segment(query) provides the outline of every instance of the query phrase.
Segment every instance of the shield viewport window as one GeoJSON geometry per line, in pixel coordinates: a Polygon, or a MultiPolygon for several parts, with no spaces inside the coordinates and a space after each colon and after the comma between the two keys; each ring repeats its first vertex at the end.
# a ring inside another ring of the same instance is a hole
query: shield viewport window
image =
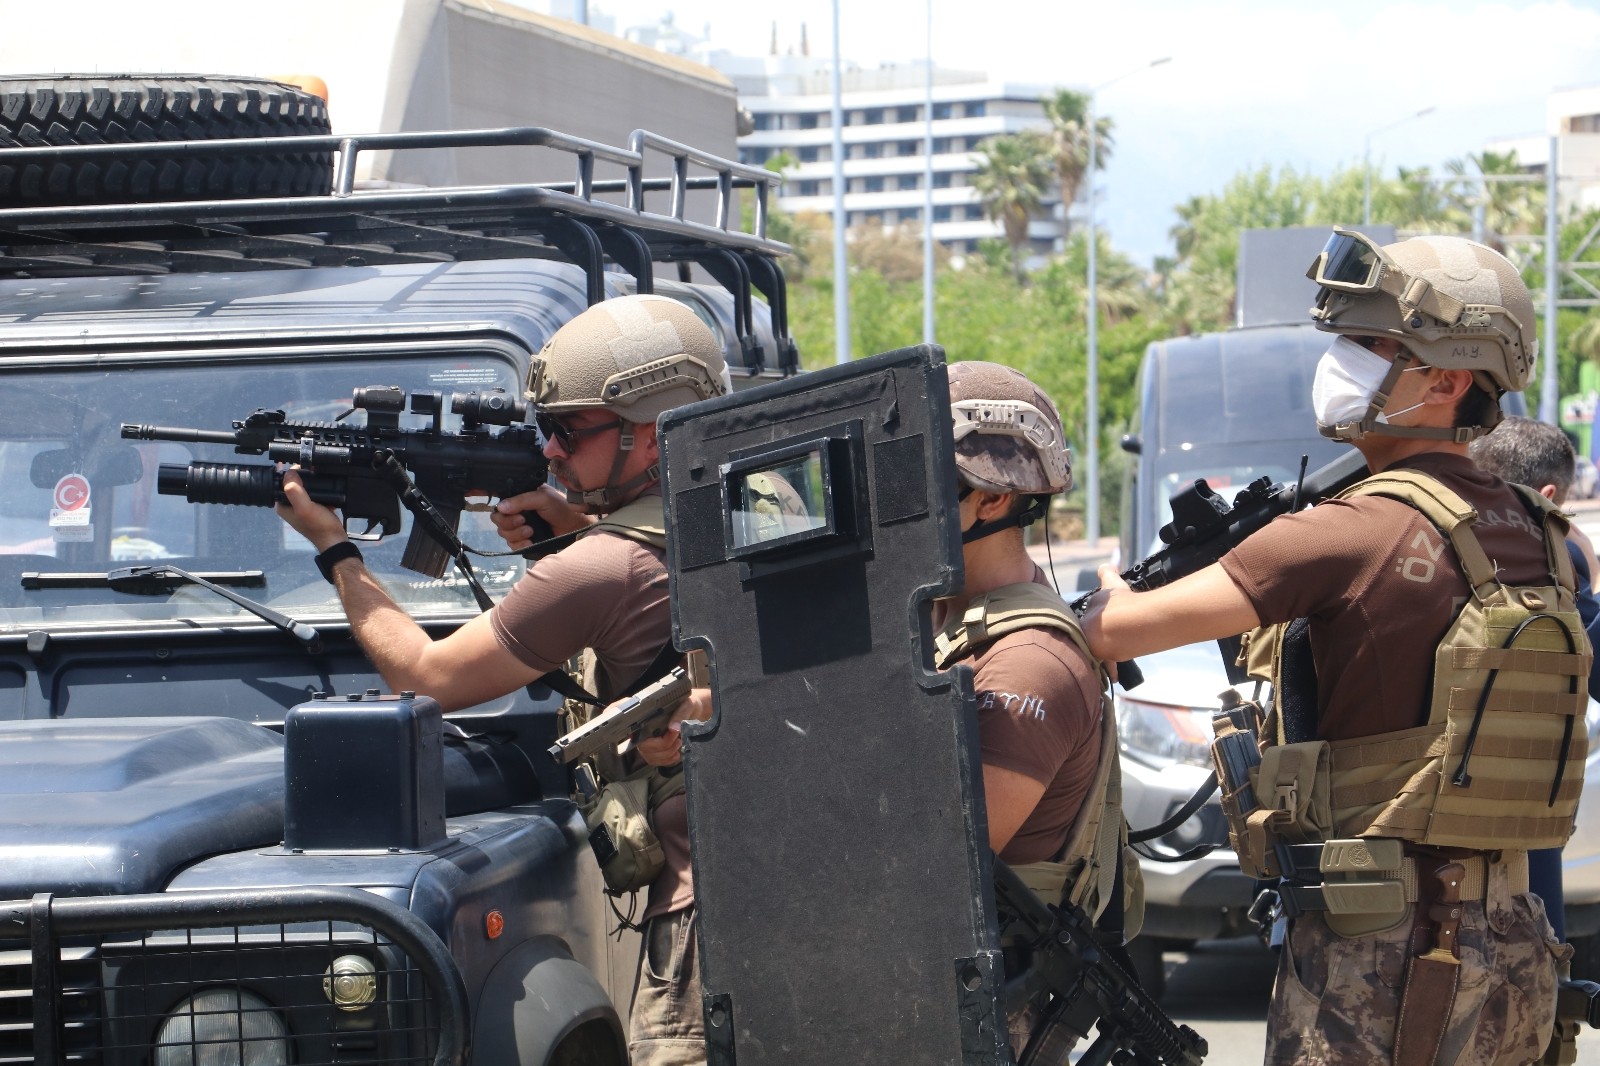
{"type": "Polygon", "coordinates": [[[832,482],[827,441],[819,441],[802,452],[752,468],[730,470],[728,478],[730,553],[738,558],[763,555],[775,550],[788,549],[831,537],[836,531],[836,511],[831,495],[832,482]]]}

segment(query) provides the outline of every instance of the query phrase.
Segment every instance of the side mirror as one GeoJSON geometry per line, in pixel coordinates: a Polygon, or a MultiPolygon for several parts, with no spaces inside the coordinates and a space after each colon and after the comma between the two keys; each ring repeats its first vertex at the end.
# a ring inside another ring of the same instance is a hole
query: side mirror
{"type": "Polygon", "coordinates": [[[1136,455],[1142,454],[1142,440],[1137,434],[1124,434],[1120,440],[1120,446],[1123,451],[1129,454],[1136,455]]]}
{"type": "Polygon", "coordinates": [[[95,453],[85,465],[87,469],[79,470],[71,452],[65,448],[40,452],[33,457],[30,472],[30,480],[35,487],[51,489],[68,473],[83,472],[93,486],[110,487],[132,484],[143,478],[143,465],[138,450],[130,445],[120,445],[111,449],[95,453]]]}

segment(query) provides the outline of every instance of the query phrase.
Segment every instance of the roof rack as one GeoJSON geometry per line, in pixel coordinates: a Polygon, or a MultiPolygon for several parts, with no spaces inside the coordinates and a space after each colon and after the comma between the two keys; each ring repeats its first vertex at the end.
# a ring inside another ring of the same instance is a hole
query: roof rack
{"type": "Polygon", "coordinates": [[[0,278],[143,275],[522,258],[564,258],[585,269],[589,304],[604,299],[607,261],[633,276],[638,293],[651,293],[654,262],[696,262],[732,293],[744,366],[753,374],[764,368],[764,354],[752,328],[751,287],[768,298],[778,367],[787,374],[798,370],[798,353],[788,330],[785,281],[777,259],[791,249],[765,235],[769,198],[781,175],[717,156],[645,130],[634,130],[625,149],[536,126],[494,129],[362,135],[224,139],[0,149],[0,166],[87,156],[96,161],[132,157],[148,163],[227,154],[331,153],[335,160],[332,192],[306,196],[0,209],[0,278]],[[361,152],[508,146],[548,148],[573,155],[576,175],[573,182],[435,187],[399,190],[357,190],[354,177],[361,152]],[[718,191],[714,225],[685,218],[687,194],[700,188],[718,191]],[[753,224],[748,232],[736,225],[733,190],[754,190],[753,224]],[[646,153],[667,157],[671,175],[646,178],[646,153]],[[595,162],[623,167],[625,179],[596,181],[595,162]],[[668,194],[667,213],[646,209],[649,193],[668,194]],[[626,192],[624,205],[594,198],[598,195],[626,192]],[[711,172],[691,177],[691,165],[711,172]]]}

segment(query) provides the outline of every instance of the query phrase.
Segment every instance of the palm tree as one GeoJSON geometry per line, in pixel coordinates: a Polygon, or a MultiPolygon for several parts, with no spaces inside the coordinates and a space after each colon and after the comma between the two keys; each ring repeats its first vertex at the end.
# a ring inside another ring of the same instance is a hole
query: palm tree
{"type": "Polygon", "coordinates": [[[1016,134],[996,136],[984,142],[984,155],[974,158],[978,168],[971,178],[988,218],[1001,222],[1012,257],[1012,265],[1019,282],[1023,280],[1030,222],[1040,209],[1051,181],[1051,147],[1047,138],[1039,131],[1025,130],[1016,134]]]}
{"type": "MultiPolygon", "coordinates": [[[[1042,101],[1045,114],[1051,125],[1050,132],[1054,165],[1064,209],[1077,201],[1087,174],[1089,159],[1088,116],[1091,98],[1088,93],[1064,89],[1042,101]]],[[[1103,170],[1113,149],[1113,121],[1108,117],[1099,117],[1095,122],[1095,161],[1097,170],[1103,170]]],[[[1064,218],[1063,235],[1067,235],[1071,218],[1064,218]]]]}
{"type": "Polygon", "coordinates": [[[1462,160],[1451,160],[1446,163],[1447,172],[1465,178],[1469,184],[1469,204],[1481,197],[1484,207],[1485,242],[1498,251],[1506,252],[1503,237],[1536,233],[1542,228],[1545,209],[1545,191],[1543,183],[1535,181],[1476,181],[1468,169],[1469,164],[1483,177],[1529,176],[1514,150],[1502,154],[1487,150],[1462,160]]]}

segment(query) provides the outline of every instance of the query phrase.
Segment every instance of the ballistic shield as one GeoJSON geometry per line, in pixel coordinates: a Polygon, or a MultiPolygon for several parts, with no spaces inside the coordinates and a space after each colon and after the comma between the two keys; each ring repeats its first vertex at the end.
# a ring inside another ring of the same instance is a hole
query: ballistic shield
{"type": "Polygon", "coordinates": [[[715,717],[683,728],[709,1060],[713,1066],[866,1062],[975,1066],[1010,1062],[999,999],[1002,977],[970,670],[933,671],[929,604],[961,584],[961,553],[947,376],[941,348],[920,345],[680,408],[660,420],[675,637],[682,648],[703,648],[710,658],[715,717]],[[790,506],[765,507],[777,487],[790,506]]]}

